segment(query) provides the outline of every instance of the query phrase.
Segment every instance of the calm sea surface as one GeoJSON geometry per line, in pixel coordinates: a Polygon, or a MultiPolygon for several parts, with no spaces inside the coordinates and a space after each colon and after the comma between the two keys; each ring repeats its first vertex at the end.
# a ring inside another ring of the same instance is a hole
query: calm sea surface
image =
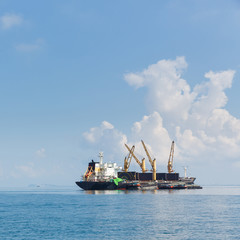
{"type": "Polygon", "coordinates": [[[11,189],[0,188],[0,239],[86,239],[206,239],[240,239],[240,186],[230,187],[214,187],[206,186],[202,189],[198,190],[162,190],[142,192],[134,191],[97,191],[85,192],[73,186],[68,188],[45,189],[39,188],[11,189]]]}

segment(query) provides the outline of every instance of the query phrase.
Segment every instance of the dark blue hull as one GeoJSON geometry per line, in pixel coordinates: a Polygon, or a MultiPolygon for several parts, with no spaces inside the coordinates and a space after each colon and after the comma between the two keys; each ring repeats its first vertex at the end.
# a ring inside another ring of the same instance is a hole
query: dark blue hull
{"type": "Polygon", "coordinates": [[[84,190],[136,190],[140,189],[140,184],[137,182],[119,182],[117,186],[114,182],[104,182],[84,181],[79,181],[75,183],[84,190]]]}
{"type": "Polygon", "coordinates": [[[117,189],[117,186],[113,183],[115,182],[101,182],[85,181],[80,181],[75,183],[77,184],[77,185],[84,190],[112,190],[117,189]]]}

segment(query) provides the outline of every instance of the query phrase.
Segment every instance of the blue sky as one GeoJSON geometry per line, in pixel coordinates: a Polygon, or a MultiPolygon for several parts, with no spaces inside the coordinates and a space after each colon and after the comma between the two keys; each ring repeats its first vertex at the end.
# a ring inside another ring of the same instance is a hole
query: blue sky
{"type": "Polygon", "coordinates": [[[32,183],[45,184],[71,185],[83,174],[89,160],[96,157],[100,150],[104,151],[106,161],[110,160],[122,165],[124,157],[127,153],[123,146],[123,141],[140,147],[139,140],[144,139],[158,160],[158,168],[161,173],[166,170],[166,161],[170,150],[171,140],[175,140],[176,144],[175,169],[182,174],[182,166],[187,165],[190,172],[198,178],[199,183],[208,184],[240,184],[238,173],[240,169],[240,114],[238,105],[240,85],[239,79],[240,65],[240,1],[234,1],[124,1],[22,1],[0,0],[0,7],[0,149],[0,186],[25,186],[32,183]],[[211,71],[215,73],[207,78],[203,76],[211,71]],[[204,110],[207,106],[212,106],[208,113],[204,110]],[[178,92],[183,93],[180,100],[178,92]]]}

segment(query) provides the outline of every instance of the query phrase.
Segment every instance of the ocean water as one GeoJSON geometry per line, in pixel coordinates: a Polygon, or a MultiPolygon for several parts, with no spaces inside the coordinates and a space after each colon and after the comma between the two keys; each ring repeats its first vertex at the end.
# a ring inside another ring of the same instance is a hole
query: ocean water
{"type": "Polygon", "coordinates": [[[216,186],[206,186],[202,189],[188,190],[160,190],[143,192],[139,191],[83,191],[74,186],[66,188],[45,189],[41,188],[9,189],[0,188],[0,239],[32,239],[30,240],[39,239],[240,239],[240,186],[216,186]]]}

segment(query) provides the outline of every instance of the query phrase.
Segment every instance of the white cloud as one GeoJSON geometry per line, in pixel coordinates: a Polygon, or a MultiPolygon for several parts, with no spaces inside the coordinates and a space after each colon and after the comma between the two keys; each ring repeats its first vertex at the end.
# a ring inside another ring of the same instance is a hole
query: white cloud
{"type": "Polygon", "coordinates": [[[87,133],[85,133],[85,138],[90,142],[111,142],[110,146],[114,145],[122,149],[121,144],[127,143],[130,145],[135,145],[139,156],[146,156],[142,147],[140,140],[144,140],[153,156],[157,158],[159,163],[166,163],[168,159],[171,144],[171,140],[175,140],[175,156],[178,162],[194,161],[197,162],[222,161],[230,161],[235,162],[240,156],[240,120],[231,115],[225,108],[228,100],[224,90],[231,87],[235,71],[231,70],[216,72],[210,71],[204,75],[206,79],[201,83],[195,86],[192,90],[186,80],[183,79],[181,75],[188,65],[183,57],[179,57],[174,60],[162,60],[150,66],[141,72],[135,73],[129,73],[125,75],[125,80],[132,86],[136,88],[144,87],[147,88],[147,96],[146,105],[151,114],[143,117],[141,121],[135,122],[127,138],[125,134],[121,133],[110,124],[105,124],[97,128],[93,128],[87,133]],[[117,135],[120,138],[113,137],[117,135]],[[104,127],[108,125],[112,127],[104,127]]]}
{"type": "Polygon", "coordinates": [[[23,20],[21,16],[20,15],[12,14],[8,14],[10,13],[6,14],[0,17],[0,22],[1,28],[5,30],[8,29],[9,29],[15,26],[21,25],[23,22],[23,20]]]}
{"type": "Polygon", "coordinates": [[[46,156],[45,152],[46,154],[46,150],[43,148],[40,149],[36,151],[36,156],[42,158],[44,158],[46,156]]]}
{"type": "Polygon", "coordinates": [[[87,143],[96,150],[97,148],[99,151],[106,150],[107,157],[110,159],[114,160],[114,156],[122,157],[121,156],[124,150],[124,145],[127,141],[127,136],[122,133],[119,130],[115,129],[113,125],[106,121],[103,121],[100,127],[96,127],[92,128],[87,132],[83,133],[83,136],[87,143]]]}
{"type": "Polygon", "coordinates": [[[136,147],[136,151],[140,153],[142,157],[146,156],[142,144],[140,140],[143,140],[148,147],[149,152],[151,152],[152,156],[153,156],[159,160],[158,162],[165,162],[170,151],[171,139],[169,136],[168,131],[163,127],[163,123],[162,118],[158,112],[154,112],[154,113],[148,116],[144,116],[142,120],[139,122],[135,122],[132,129],[129,144],[137,146],[136,147]]]}
{"type": "MultiPolygon", "coordinates": [[[[150,110],[157,111],[163,119],[163,125],[169,135],[173,138],[177,140],[177,144],[179,148],[180,158],[198,156],[205,154],[212,153],[219,157],[230,156],[235,157],[240,155],[240,144],[239,140],[240,132],[240,121],[229,114],[227,110],[222,108],[226,106],[228,100],[224,90],[232,86],[232,80],[236,71],[229,70],[218,72],[211,71],[205,74],[205,77],[210,80],[197,85],[192,92],[186,80],[181,78],[181,72],[187,65],[184,58],[180,57],[173,61],[169,60],[164,60],[160,61],[156,64],[150,65],[147,69],[140,73],[132,73],[125,75],[126,81],[131,85],[139,87],[147,86],[148,94],[147,106],[150,110]]],[[[158,139],[152,133],[153,141],[158,139]]],[[[154,127],[149,127],[147,131],[151,131],[154,127]]]]}
{"type": "Polygon", "coordinates": [[[183,133],[180,132],[180,127],[177,127],[176,130],[176,138],[178,146],[180,149],[182,157],[185,161],[189,157],[195,157],[199,155],[199,153],[205,151],[206,147],[203,141],[202,136],[205,140],[206,141],[208,137],[206,135],[203,131],[199,134],[201,137],[198,137],[193,135],[193,133],[191,129],[187,129],[183,131],[183,133]]]}
{"type": "Polygon", "coordinates": [[[125,75],[125,79],[130,85],[138,88],[144,86],[148,88],[147,102],[147,106],[150,111],[157,111],[162,114],[166,114],[164,117],[164,121],[173,118],[179,121],[187,119],[189,110],[194,97],[194,94],[190,92],[190,87],[185,80],[181,78],[181,74],[187,66],[187,64],[184,57],[178,57],[175,61],[165,60],[160,61],[155,64],[151,65],[146,69],[139,73],[130,73],[125,75]]]}
{"type": "Polygon", "coordinates": [[[16,50],[22,52],[32,52],[38,50],[42,48],[44,44],[44,40],[42,39],[37,39],[34,43],[30,43],[26,44],[26,43],[19,44],[15,46],[16,50]]]}
{"type": "Polygon", "coordinates": [[[83,135],[87,141],[91,142],[92,143],[99,141],[100,138],[109,130],[113,130],[114,128],[114,126],[108,122],[107,121],[103,121],[100,127],[97,127],[91,128],[89,132],[85,132],[83,135]]]}
{"type": "Polygon", "coordinates": [[[211,71],[205,74],[205,77],[210,79],[210,81],[200,84],[195,87],[193,93],[194,91],[195,98],[193,104],[192,102],[191,110],[191,114],[193,118],[201,120],[203,124],[206,124],[207,119],[212,113],[215,109],[224,108],[228,100],[226,95],[224,92],[225,89],[231,87],[233,77],[235,73],[235,71],[229,70],[227,71],[219,72],[215,73],[211,71]]]}

